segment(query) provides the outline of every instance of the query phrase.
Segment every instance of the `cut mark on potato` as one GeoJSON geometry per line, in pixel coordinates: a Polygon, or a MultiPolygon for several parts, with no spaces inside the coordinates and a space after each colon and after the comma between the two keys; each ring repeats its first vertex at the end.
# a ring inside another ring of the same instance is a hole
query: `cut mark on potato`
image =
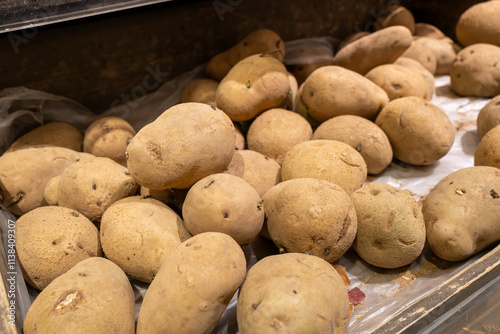
{"type": "Polygon", "coordinates": [[[53,310],[59,314],[63,314],[73,310],[77,308],[80,304],[86,304],[87,302],[83,295],[84,294],[80,291],[71,290],[64,293],[59,300],[53,310]]]}
{"type": "Polygon", "coordinates": [[[215,181],[216,180],[211,180],[208,184],[204,186],[205,189],[211,186],[215,181]]]}

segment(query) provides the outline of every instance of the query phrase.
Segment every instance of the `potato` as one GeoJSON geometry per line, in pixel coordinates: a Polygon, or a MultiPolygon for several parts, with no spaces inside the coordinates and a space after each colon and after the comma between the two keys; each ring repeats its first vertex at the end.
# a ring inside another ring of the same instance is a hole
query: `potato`
{"type": "Polygon", "coordinates": [[[296,98],[298,90],[298,84],[297,80],[293,74],[289,72],[287,72],[287,76],[289,81],[289,90],[287,96],[282,104],[282,108],[288,110],[294,110],[294,105],[296,98]]]}
{"type": "Polygon", "coordinates": [[[233,121],[246,121],[251,119],[268,109],[278,107],[284,102],[290,90],[290,83],[288,77],[288,73],[285,67],[280,61],[273,57],[265,54],[256,54],[243,59],[235,65],[220,83],[216,91],[216,103],[217,107],[224,111],[233,121]]]}
{"type": "Polygon", "coordinates": [[[367,166],[363,158],[358,151],[347,144],[336,140],[311,140],[294,146],[286,155],[282,165],[281,176],[283,181],[299,178],[314,178],[323,179],[334,183],[350,194],[361,187],[365,181],[367,176],[367,166]]]}
{"type": "Polygon", "coordinates": [[[288,252],[310,254],[322,258],[331,263],[337,260],[349,249],[355,237],[357,225],[356,213],[349,195],[340,187],[329,181],[312,178],[299,178],[291,180],[284,181],[269,189],[263,197],[268,232],[276,246],[288,252]]]}
{"type": "MultiPolygon", "coordinates": [[[[421,43],[416,43],[416,42],[411,44],[411,45],[401,56],[398,60],[402,57],[407,57],[415,60],[419,62],[426,69],[433,75],[436,73],[437,64],[437,60],[436,55],[433,50],[426,46],[421,43]]],[[[398,61],[396,59],[395,63],[398,61]]]]}
{"type": "Polygon", "coordinates": [[[330,119],[321,124],[315,131],[312,140],[319,140],[323,139],[340,141],[349,145],[358,151],[363,158],[367,166],[367,174],[378,174],[384,171],[391,163],[393,156],[391,145],[385,133],[377,125],[370,121],[361,117],[352,115],[342,115],[330,119]]]}
{"type": "Polygon", "coordinates": [[[238,297],[237,310],[238,328],[241,334],[288,333],[345,333],[348,327],[349,311],[349,300],[346,288],[340,276],[332,266],[320,258],[303,254],[292,253],[269,256],[256,263],[249,271],[238,297]]]}
{"type": "Polygon", "coordinates": [[[394,100],[406,96],[416,96],[428,100],[432,97],[428,95],[428,85],[424,78],[418,73],[407,67],[395,64],[384,64],[376,67],[366,74],[366,77],[383,89],[387,94],[390,100],[394,100]]]}
{"type": "Polygon", "coordinates": [[[412,34],[416,33],[415,32],[415,20],[413,14],[406,8],[402,6],[391,6],[389,9],[390,13],[385,16],[381,16],[377,21],[381,29],[386,28],[392,26],[403,26],[409,29],[412,34]]]}
{"type": "Polygon", "coordinates": [[[99,232],[92,222],[78,212],[64,207],[45,207],[37,208],[25,214],[17,220],[15,229],[16,237],[16,249],[18,258],[23,274],[24,279],[33,287],[39,290],[43,289],[56,278],[70,269],[79,262],[90,257],[101,256],[102,251],[99,239],[99,232]]]}
{"type": "Polygon", "coordinates": [[[452,40],[447,38],[438,39],[426,37],[417,37],[414,42],[420,45],[423,45],[428,48],[432,50],[436,57],[436,69],[434,74],[439,75],[444,75],[449,74],[452,65],[456,57],[456,52],[454,48],[452,40]]]}
{"type": "Polygon", "coordinates": [[[351,34],[346,37],[340,45],[340,48],[342,48],[351,43],[363,37],[370,35],[370,32],[366,31],[360,31],[351,34]]]}
{"type": "Polygon", "coordinates": [[[214,173],[223,172],[229,164],[235,149],[235,133],[234,126],[230,119],[219,109],[200,103],[192,103],[177,104],[164,112],[153,122],[142,128],[132,140],[127,148],[127,165],[131,175],[140,185],[155,190],[161,190],[171,188],[188,188],[193,184],[204,177],[214,173]]]}
{"type": "Polygon", "coordinates": [[[90,333],[101,334],[118,333],[133,334],[135,329],[134,298],[134,293],[127,277],[120,268],[107,259],[93,257],[82,261],[56,279],[39,294],[29,309],[25,319],[23,329],[25,334],[41,333],[82,334],[90,333]]]}
{"type": "Polygon", "coordinates": [[[415,30],[414,35],[417,36],[424,37],[428,37],[438,39],[445,38],[446,36],[440,29],[431,24],[425,23],[415,23],[415,30]]]}
{"type": "Polygon", "coordinates": [[[45,199],[49,205],[55,205],[67,207],[76,210],[88,218],[93,222],[98,223],[106,209],[119,199],[134,195],[137,189],[137,184],[125,168],[109,158],[98,157],[89,161],[81,161],[73,164],[64,170],[59,177],[47,184],[45,192],[46,196],[45,199]]]}
{"type": "Polygon", "coordinates": [[[403,57],[398,58],[394,63],[395,64],[410,68],[420,74],[425,80],[427,84],[427,91],[426,95],[432,99],[434,95],[435,91],[435,79],[434,75],[425,68],[422,64],[415,60],[411,58],[403,57]]]}
{"type": "Polygon", "coordinates": [[[481,43],[472,45],[465,48],[458,53],[456,61],[453,64],[450,71],[451,85],[454,92],[460,95],[466,96],[494,97],[500,94],[500,47],[494,45],[481,43]]]}
{"type": "Polygon", "coordinates": [[[219,83],[218,81],[210,79],[202,78],[196,78],[186,84],[183,88],[181,94],[181,103],[196,102],[203,103],[211,105],[215,100],[215,92],[219,83]]]}
{"type": "Polygon", "coordinates": [[[83,151],[99,157],[106,157],[111,159],[124,166],[126,166],[126,160],[125,151],[130,141],[136,133],[133,127],[126,121],[118,117],[112,116],[100,118],[93,122],[85,131],[83,145],[83,151]]]}
{"type": "Polygon", "coordinates": [[[10,145],[10,147],[5,151],[8,152],[21,148],[31,146],[54,146],[63,147],[77,151],[82,151],[82,146],[83,136],[80,130],[66,122],[52,122],[39,126],[20,137],[10,145]]]}
{"type": "Polygon", "coordinates": [[[281,164],[287,151],[292,147],[297,144],[311,139],[312,134],[312,130],[311,126],[304,117],[294,112],[278,108],[274,108],[266,111],[259,115],[252,123],[249,128],[247,135],[247,141],[249,149],[259,152],[270,157],[280,164],[281,164]]]}
{"type": "Polygon", "coordinates": [[[335,56],[333,60],[332,65],[340,66],[358,73],[364,75],[373,68],[380,65],[392,63],[408,49],[412,43],[412,35],[408,28],[401,26],[393,26],[378,31],[367,36],[361,38],[343,47],[335,56]]]}
{"type": "Polygon", "coordinates": [[[172,333],[211,333],[235,292],[242,283],[246,274],[246,259],[240,246],[229,236],[223,233],[207,232],[195,236],[179,245],[166,260],[148,289],[140,310],[137,326],[137,334],[172,333]]]}
{"type": "Polygon", "coordinates": [[[477,131],[480,138],[484,137],[486,133],[496,126],[500,124],[500,94],[486,104],[480,111],[477,117],[477,131]]]}
{"type": "Polygon", "coordinates": [[[226,173],[240,177],[254,187],[260,197],[270,188],[280,182],[280,176],[281,166],[274,160],[258,152],[250,150],[241,150],[234,153],[233,158],[226,171],[224,172],[226,173]]]}
{"type": "Polygon", "coordinates": [[[367,118],[375,118],[378,113],[390,100],[384,90],[366,78],[354,72],[338,66],[325,66],[318,69],[312,73],[300,88],[300,92],[297,97],[296,110],[301,115],[308,115],[318,121],[323,122],[333,117],[347,114],[356,115],[367,118]]]}
{"type": "Polygon", "coordinates": [[[480,141],[476,148],[474,156],[474,166],[490,166],[500,168],[500,126],[496,126],[488,132],[480,141]]]}
{"type": "Polygon", "coordinates": [[[466,10],[459,18],[455,30],[458,41],[464,46],[468,46],[479,43],[486,43],[495,45],[500,47],[500,23],[498,19],[500,16],[500,2],[496,1],[487,1],[485,2],[477,3],[466,10]]]}
{"type": "Polygon", "coordinates": [[[375,122],[386,134],[392,146],[394,156],[401,161],[414,165],[429,165],[445,156],[452,146],[455,138],[455,130],[446,113],[431,103],[421,98],[415,97],[405,97],[392,101],[381,111],[375,122]]]}
{"type": "Polygon", "coordinates": [[[461,169],[450,174],[438,182],[424,200],[422,210],[426,224],[427,234],[427,240],[431,248],[437,256],[449,261],[459,261],[467,258],[477,253],[496,242],[500,240],[500,170],[494,167],[484,166],[477,166],[461,169]]]}
{"type": "Polygon", "coordinates": [[[255,188],[241,178],[230,174],[219,173],[211,175],[199,181],[192,186],[187,195],[182,210],[182,214],[187,228],[191,234],[196,235],[205,232],[219,232],[228,234],[240,245],[246,245],[252,242],[257,236],[262,228],[264,217],[263,203],[255,188]]]}
{"type": "Polygon", "coordinates": [[[240,124],[241,123],[236,123],[234,122],[233,124],[235,128],[235,149],[238,150],[244,150],[246,146],[246,142],[245,137],[242,132],[242,128],[240,124]]]}
{"type": "Polygon", "coordinates": [[[417,201],[405,191],[384,183],[370,183],[354,192],[351,196],[357,215],[357,231],[353,246],[360,257],[370,264],[378,267],[390,269],[401,267],[409,264],[416,260],[421,253],[425,244],[426,237],[425,223],[417,201]]]}
{"type": "Polygon", "coordinates": [[[209,61],[206,67],[206,73],[208,77],[219,81],[223,79],[234,65],[243,59],[251,55],[262,53],[267,53],[283,63],[285,52],[285,44],[279,35],[274,31],[267,29],[258,29],[249,34],[238,43],[226,51],[216,55],[209,61]]]}
{"type": "Polygon", "coordinates": [[[46,185],[50,179],[62,173],[65,168],[78,161],[85,161],[96,158],[89,154],[78,152],[67,148],[59,147],[30,147],[16,150],[0,156],[0,204],[10,212],[16,215],[22,215],[36,208],[47,204],[44,199],[44,190],[46,185]]]}
{"type": "Polygon", "coordinates": [[[103,250],[107,258],[119,266],[122,270],[133,278],[147,283],[151,282],[166,259],[179,244],[191,237],[182,220],[174,211],[161,202],[152,198],[145,198],[138,196],[134,196],[117,201],[108,208],[102,217],[100,228],[100,233],[103,250]]]}

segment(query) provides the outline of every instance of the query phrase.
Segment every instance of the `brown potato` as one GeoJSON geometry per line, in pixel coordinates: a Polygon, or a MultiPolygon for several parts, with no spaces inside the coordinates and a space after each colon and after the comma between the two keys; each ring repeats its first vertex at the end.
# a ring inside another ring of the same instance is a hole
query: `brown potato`
{"type": "Polygon", "coordinates": [[[416,33],[415,32],[415,20],[413,14],[406,8],[402,6],[391,6],[389,9],[390,13],[386,16],[380,17],[377,21],[381,29],[386,28],[392,26],[403,26],[409,29],[412,34],[416,33]]]}
{"type": "Polygon", "coordinates": [[[311,139],[312,134],[312,130],[311,126],[304,117],[294,112],[278,108],[274,108],[266,111],[259,115],[252,123],[249,128],[247,135],[248,148],[261,153],[273,159],[280,164],[281,164],[287,151],[292,147],[297,144],[311,139]]]}
{"type": "Polygon", "coordinates": [[[83,151],[99,157],[106,157],[111,159],[124,166],[126,166],[126,158],[125,153],[127,146],[136,133],[133,127],[126,121],[118,117],[111,116],[98,119],[88,126],[84,134],[83,151]]]}
{"type": "Polygon", "coordinates": [[[256,263],[249,271],[238,297],[237,310],[238,329],[245,334],[261,334],[282,332],[291,333],[345,333],[348,327],[349,311],[349,300],[346,288],[340,276],[332,266],[320,258],[303,254],[289,253],[285,254],[269,256],[256,263]]]}
{"type": "Polygon", "coordinates": [[[410,58],[404,57],[400,57],[393,63],[395,64],[407,67],[415,71],[421,75],[425,80],[427,84],[428,89],[427,94],[431,100],[434,95],[435,91],[435,79],[434,75],[425,68],[422,64],[415,60],[410,58]]]}
{"type": "Polygon", "coordinates": [[[411,96],[416,96],[428,100],[432,97],[428,95],[428,85],[424,78],[418,73],[407,67],[395,64],[386,64],[376,67],[366,74],[366,77],[384,90],[391,101],[402,97],[411,96]]]}
{"type": "Polygon", "coordinates": [[[500,170],[494,167],[484,166],[463,168],[450,174],[436,184],[424,200],[422,210],[426,224],[427,234],[427,240],[431,248],[437,256],[449,261],[460,261],[473,255],[500,240],[500,170]]]}
{"type": "Polygon", "coordinates": [[[302,115],[307,115],[320,122],[322,122],[333,117],[347,114],[356,115],[367,118],[375,118],[380,111],[389,101],[387,93],[371,81],[357,73],[338,66],[325,66],[318,69],[311,74],[301,87],[296,102],[296,112],[302,115]]]}
{"type": "Polygon", "coordinates": [[[215,80],[203,78],[198,78],[192,80],[183,87],[181,94],[181,103],[192,102],[197,102],[201,103],[210,104],[215,102],[215,93],[218,86],[219,82],[215,80]]]}
{"type": "Polygon", "coordinates": [[[401,26],[392,26],[378,31],[367,36],[361,38],[343,47],[335,56],[333,60],[332,65],[342,66],[343,67],[363,75],[367,73],[373,68],[380,65],[392,63],[408,49],[412,43],[412,35],[408,28],[401,26]]]}
{"type": "Polygon", "coordinates": [[[248,35],[235,45],[226,51],[216,55],[210,60],[206,67],[206,75],[210,78],[220,81],[224,78],[234,65],[243,59],[251,55],[262,53],[268,53],[283,63],[285,52],[285,44],[279,35],[275,32],[269,29],[258,29],[248,35]]]}
{"type": "Polygon", "coordinates": [[[425,223],[417,201],[405,191],[384,183],[370,183],[354,192],[351,196],[357,215],[357,231],[353,246],[360,257],[370,264],[378,267],[391,269],[401,267],[409,264],[418,258],[422,251],[426,240],[425,223]]]}
{"type": "Polygon", "coordinates": [[[475,44],[465,48],[458,53],[456,61],[454,62],[450,72],[451,84],[453,91],[458,94],[464,96],[469,96],[492,97],[500,95],[500,47],[489,44],[475,44]]]}
{"type": "Polygon", "coordinates": [[[500,126],[496,126],[489,131],[482,138],[476,148],[474,156],[474,166],[490,166],[500,168],[500,126]]]}
{"type": "MultiPolygon", "coordinates": [[[[436,73],[437,63],[437,59],[435,54],[433,50],[426,46],[421,43],[416,43],[416,42],[411,44],[411,45],[401,56],[398,60],[402,57],[407,57],[415,60],[419,62],[426,69],[433,75],[436,73]]],[[[396,59],[395,63],[398,61],[396,59]]]]}
{"type": "Polygon", "coordinates": [[[392,101],[381,111],[375,122],[386,134],[392,146],[394,156],[401,161],[414,165],[429,165],[446,155],[451,148],[455,138],[455,129],[445,112],[426,100],[416,97],[404,97],[399,99],[392,101]]]}
{"type": "Polygon", "coordinates": [[[500,94],[486,104],[480,111],[477,117],[477,131],[480,138],[484,137],[488,131],[495,127],[495,126],[500,124],[500,94]]]}
{"type": "Polygon", "coordinates": [[[16,223],[16,249],[18,258],[23,274],[24,279],[34,288],[42,290],[58,277],[63,274],[81,261],[90,257],[103,256],[97,228],[91,221],[77,211],[63,207],[45,207],[37,208],[20,217],[16,223]]]}
{"type": "Polygon", "coordinates": [[[351,115],[342,115],[330,119],[321,124],[315,131],[312,139],[317,140],[322,139],[335,140],[346,143],[357,150],[366,162],[368,174],[378,174],[384,171],[391,163],[393,156],[391,145],[385,133],[374,123],[362,117],[351,115]]]}
{"type": "Polygon", "coordinates": [[[367,176],[367,167],[365,161],[358,151],[347,144],[339,141],[331,140],[312,140],[295,145],[286,155],[282,165],[281,175],[283,181],[299,178],[316,178],[326,180],[334,183],[350,194],[361,187],[365,181],[367,176]]]}
{"type": "Polygon", "coordinates": [[[500,47],[500,22],[498,19],[500,16],[500,2],[496,1],[487,1],[485,2],[477,3],[466,10],[459,18],[455,30],[458,41],[465,47],[479,43],[486,43],[495,45],[500,47]]]}
{"type": "Polygon", "coordinates": [[[32,130],[20,137],[9,146],[5,153],[21,148],[31,146],[54,146],[63,147],[77,151],[82,151],[82,147],[83,137],[82,132],[75,127],[65,122],[52,122],[40,126],[32,130]]]}
{"type": "Polygon", "coordinates": [[[283,249],[287,252],[302,253],[313,255],[324,259],[330,263],[337,260],[349,249],[355,237],[357,225],[356,213],[349,195],[340,187],[329,181],[312,178],[299,178],[291,180],[284,181],[269,189],[263,197],[268,232],[276,246],[283,249]]]}
{"type": "Polygon", "coordinates": [[[417,37],[414,42],[420,45],[423,45],[427,47],[432,50],[436,57],[436,70],[434,74],[439,75],[444,75],[449,74],[452,65],[456,57],[456,52],[454,48],[452,40],[448,38],[437,39],[433,38],[425,37],[417,37]]]}

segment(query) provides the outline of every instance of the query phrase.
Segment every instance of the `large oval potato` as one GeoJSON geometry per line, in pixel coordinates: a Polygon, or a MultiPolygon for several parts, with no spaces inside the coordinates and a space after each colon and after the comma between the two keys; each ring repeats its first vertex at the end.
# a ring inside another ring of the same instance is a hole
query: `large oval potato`
{"type": "Polygon", "coordinates": [[[153,122],[142,128],[132,140],[127,148],[127,165],[132,176],[140,185],[155,190],[161,190],[171,188],[188,188],[196,182],[204,177],[214,173],[223,172],[229,164],[235,149],[235,143],[236,137],[233,123],[221,110],[206,104],[192,102],[177,104],[164,112],[153,122]]]}
{"type": "Polygon", "coordinates": [[[431,248],[437,256],[450,261],[459,261],[467,258],[479,252],[494,243],[500,240],[500,170],[494,167],[484,166],[478,166],[461,169],[450,174],[438,182],[432,189],[424,201],[422,210],[426,224],[427,234],[427,240],[431,248]]]}
{"type": "Polygon", "coordinates": [[[22,270],[24,279],[32,286],[41,291],[56,278],[63,274],[81,261],[90,257],[101,256],[102,252],[99,236],[99,232],[94,224],[83,215],[76,211],[63,207],[50,207],[46,206],[37,208],[20,217],[16,223],[16,247],[18,259],[22,270]]]}
{"type": "Polygon", "coordinates": [[[297,96],[296,107],[295,111],[302,115],[307,115],[320,122],[322,122],[333,117],[347,114],[356,115],[367,118],[374,118],[389,101],[389,99],[385,91],[374,83],[363,76],[350,70],[337,66],[324,66],[314,71],[307,79],[300,88],[300,92],[297,96]]]}
{"type": "Polygon", "coordinates": [[[211,333],[232,297],[244,280],[246,273],[246,259],[240,246],[229,236],[223,233],[207,232],[195,236],[179,245],[163,264],[147,291],[139,313],[137,328],[137,334],[172,333],[211,333]]]}
{"type": "Polygon", "coordinates": [[[290,253],[285,254],[269,256],[256,263],[249,271],[238,297],[237,310],[238,328],[241,334],[292,333],[345,333],[347,329],[349,316],[349,300],[346,288],[341,277],[335,270],[332,265],[317,257],[303,254],[290,253]]]}
{"type": "Polygon", "coordinates": [[[482,43],[486,43],[496,45],[500,47],[500,22],[498,19],[500,16],[500,2],[496,1],[487,1],[485,2],[477,3],[466,10],[460,17],[457,22],[455,31],[458,40],[462,45],[466,47],[473,44],[482,43]]]}
{"type": "Polygon", "coordinates": [[[124,334],[133,334],[135,329],[134,293],[126,275],[119,267],[107,259],[97,257],[93,257],[82,261],[56,279],[39,294],[29,309],[24,322],[23,329],[25,334],[47,333],[74,334],[86,334],[90,333],[101,334],[117,333],[124,334]]]}
{"type": "Polygon", "coordinates": [[[500,124],[500,94],[489,101],[480,111],[477,117],[477,131],[480,138],[484,137],[491,129],[500,124]]]}
{"type": "Polygon", "coordinates": [[[289,252],[309,254],[320,257],[331,263],[337,260],[349,249],[355,237],[357,225],[356,213],[350,197],[342,188],[331,182],[313,178],[301,178],[281,182],[267,191],[263,198],[268,232],[276,246],[289,252]]]}

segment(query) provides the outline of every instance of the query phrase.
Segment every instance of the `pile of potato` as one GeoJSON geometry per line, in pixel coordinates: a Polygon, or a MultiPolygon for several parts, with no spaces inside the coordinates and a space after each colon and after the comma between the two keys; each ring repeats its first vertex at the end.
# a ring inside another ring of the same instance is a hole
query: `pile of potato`
{"type": "Polygon", "coordinates": [[[493,97],[500,94],[500,26],[492,12],[500,15],[500,1],[491,1],[475,5],[462,15],[457,25],[457,36],[464,50],[431,24],[416,23],[407,8],[396,7],[378,22],[379,30],[347,37],[329,62],[308,63],[299,68],[285,66],[285,43],[276,32],[266,29],[256,30],[224,53],[214,56],[206,66],[206,77],[193,80],[183,88],[182,100],[136,133],[130,124],[116,117],[101,118],[89,126],[83,135],[68,123],[50,123],[20,137],[0,158],[0,204],[18,217],[16,225],[16,245],[19,262],[27,283],[41,291],[27,314],[23,332],[142,333],[211,333],[238,288],[237,319],[240,333],[346,333],[351,310],[346,285],[332,265],[352,246],[365,262],[380,268],[400,268],[418,259],[426,241],[438,257],[452,261],[461,261],[500,240],[500,98],[496,96],[478,114],[477,127],[481,139],[475,155],[475,165],[453,172],[434,186],[421,206],[409,193],[387,184],[367,182],[367,176],[381,174],[392,162],[427,167],[448,154],[457,132],[446,114],[432,103],[435,74],[450,74],[453,90],[459,95],[493,97]],[[276,254],[264,257],[249,269],[242,249],[260,237],[269,238],[276,246],[276,254]],[[130,278],[150,284],[136,320],[130,278]]]}

